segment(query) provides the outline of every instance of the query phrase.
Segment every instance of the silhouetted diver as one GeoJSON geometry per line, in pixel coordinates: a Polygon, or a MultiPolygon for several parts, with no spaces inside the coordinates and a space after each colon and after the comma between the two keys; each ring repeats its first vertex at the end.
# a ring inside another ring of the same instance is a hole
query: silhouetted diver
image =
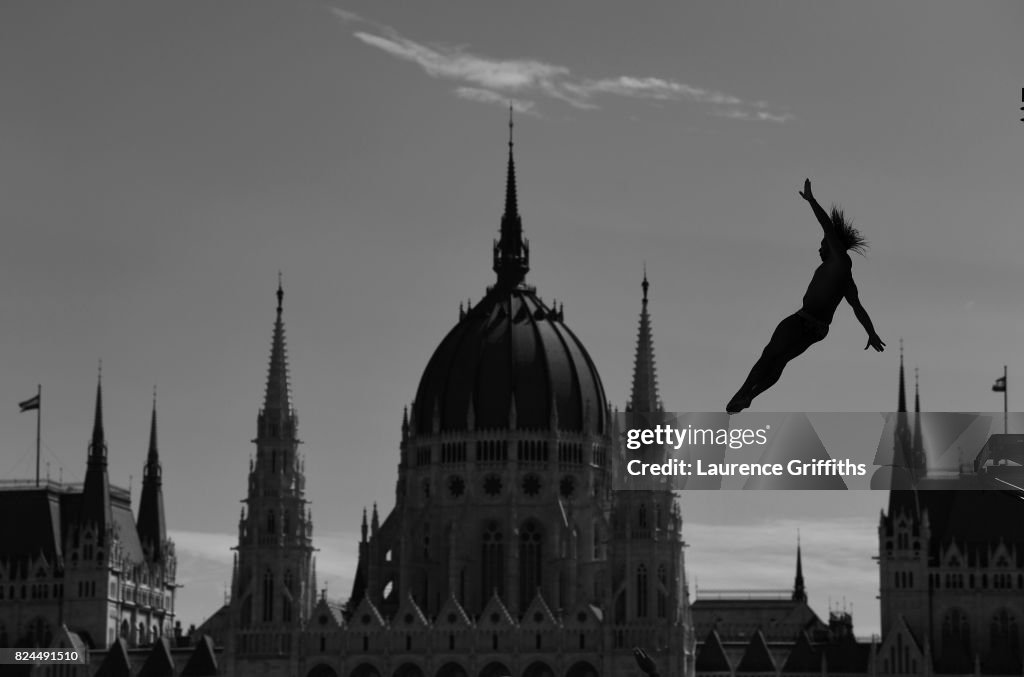
{"type": "Polygon", "coordinates": [[[830,217],[812,195],[810,181],[806,178],[801,196],[809,202],[824,232],[819,252],[822,262],[815,271],[803,300],[802,308],[779,323],[765,349],[744,383],[726,406],[727,413],[737,413],[749,407],[753,399],[776,383],[787,363],[802,353],[813,344],[825,338],[835,311],[844,296],[868,334],[867,348],[871,347],[880,352],[884,349],[885,344],[876,333],[870,318],[859,300],[857,288],[852,276],[852,262],[847,252],[851,250],[862,254],[867,246],[865,239],[848,221],[841,210],[833,205],[830,217]]]}

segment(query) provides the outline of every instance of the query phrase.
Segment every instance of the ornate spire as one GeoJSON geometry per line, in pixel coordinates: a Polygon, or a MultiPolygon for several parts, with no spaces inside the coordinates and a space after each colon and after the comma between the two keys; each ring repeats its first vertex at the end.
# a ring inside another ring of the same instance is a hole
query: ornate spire
{"type": "Polygon", "coordinates": [[[529,243],[523,236],[521,219],[518,209],[513,150],[513,131],[512,108],[510,103],[509,112],[509,149],[504,212],[501,221],[499,238],[494,245],[493,269],[497,273],[499,284],[513,286],[522,282],[529,269],[529,243]]]}
{"type": "Polygon", "coordinates": [[[912,454],[914,470],[922,474],[926,471],[927,461],[924,448],[920,402],[919,387],[919,377],[918,370],[915,366],[915,393],[913,443],[912,441],[913,456],[912,454]]]}
{"type": "Polygon", "coordinates": [[[151,417],[150,438],[145,469],[137,523],[139,537],[144,550],[151,561],[161,561],[164,555],[163,546],[166,539],[166,525],[162,493],[162,470],[159,460],[157,445],[157,428],[156,391],[154,387],[153,404],[151,417]]]}
{"type": "Polygon", "coordinates": [[[264,405],[261,414],[260,434],[269,437],[291,438],[295,433],[296,423],[292,404],[283,317],[283,299],[284,295],[280,272],[279,283],[276,293],[277,303],[264,405]]]}
{"type": "Polygon", "coordinates": [[[792,601],[806,602],[807,599],[802,568],[802,558],[799,531],[798,533],[797,555],[796,562],[796,572],[794,584],[794,589],[792,595],[792,601]]]}
{"type": "Polygon", "coordinates": [[[107,528],[112,525],[109,483],[107,468],[107,449],[103,427],[102,382],[101,365],[97,383],[94,422],[82,498],[82,503],[80,516],[83,524],[96,526],[99,542],[104,542],[107,528]]]}
{"type": "Polygon", "coordinates": [[[94,417],[94,424],[92,434],[92,440],[90,446],[90,463],[95,456],[102,461],[103,465],[106,465],[107,448],[105,442],[105,438],[103,426],[102,391],[102,361],[100,361],[98,375],[95,404],[94,417]]]}
{"type": "Polygon", "coordinates": [[[642,412],[658,412],[663,410],[658,391],[651,326],[648,308],[648,291],[650,285],[647,278],[645,265],[642,285],[643,295],[637,341],[631,397],[626,407],[627,411],[642,412]]]}
{"type": "Polygon", "coordinates": [[[919,371],[916,366],[914,371],[915,375],[915,413],[920,413],[919,381],[919,371]]]}

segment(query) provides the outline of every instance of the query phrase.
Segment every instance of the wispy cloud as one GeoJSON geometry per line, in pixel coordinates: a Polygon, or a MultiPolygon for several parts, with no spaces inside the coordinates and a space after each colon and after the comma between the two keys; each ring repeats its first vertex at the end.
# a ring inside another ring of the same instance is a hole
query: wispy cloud
{"type": "Polygon", "coordinates": [[[428,76],[459,82],[454,91],[459,98],[482,103],[507,105],[511,99],[513,106],[524,112],[537,113],[537,105],[530,97],[554,99],[583,110],[599,108],[598,101],[602,96],[672,102],[685,102],[711,106],[714,115],[735,120],[782,123],[792,120],[793,115],[770,112],[764,101],[748,102],[734,95],[661,77],[623,75],[615,77],[577,78],[568,67],[535,59],[497,59],[475,54],[463,47],[443,44],[427,44],[407,38],[391,27],[364,18],[352,12],[335,8],[333,14],[346,24],[360,24],[361,28],[352,33],[362,43],[419,66],[428,76]]]}
{"type": "Polygon", "coordinates": [[[686,84],[654,77],[639,77],[621,76],[616,78],[607,78],[595,80],[586,80],[581,83],[566,83],[565,87],[583,97],[588,97],[597,94],[608,94],[629,97],[662,100],[686,100],[701,103],[742,105],[743,101],[737,97],[719,92],[691,86],[686,84]]]}
{"type": "MultiPolygon", "coordinates": [[[[198,625],[216,611],[224,602],[232,578],[233,546],[237,545],[237,534],[231,534],[185,531],[172,531],[169,535],[174,542],[178,565],[178,582],[183,586],[176,595],[176,615],[186,627],[193,623],[198,625]]],[[[322,588],[326,587],[331,598],[346,599],[351,587],[357,564],[359,535],[351,532],[315,534],[318,585],[322,588]]]]}
{"type": "Polygon", "coordinates": [[[496,104],[505,107],[511,105],[514,111],[518,113],[532,114],[536,114],[536,107],[533,101],[525,100],[510,99],[506,96],[490,90],[470,87],[457,87],[455,90],[456,95],[467,100],[483,103],[496,104]]]}
{"type": "Polygon", "coordinates": [[[736,108],[729,109],[724,109],[716,110],[715,114],[721,117],[735,120],[762,121],[782,123],[787,122],[795,118],[790,113],[778,114],[760,110],[756,111],[745,110],[736,108]]]}

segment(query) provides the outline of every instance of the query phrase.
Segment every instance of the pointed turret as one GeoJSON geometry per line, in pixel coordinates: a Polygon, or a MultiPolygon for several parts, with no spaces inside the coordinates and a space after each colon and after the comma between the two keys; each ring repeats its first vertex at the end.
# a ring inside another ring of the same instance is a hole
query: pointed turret
{"type": "Polygon", "coordinates": [[[793,591],[792,596],[792,601],[806,602],[807,598],[802,568],[802,558],[800,540],[798,535],[797,553],[796,562],[796,571],[793,591]]]}
{"type": "Polygon", "coordinates": [[[631,396],[630,400],[626,407],[626,411],[641,412],[662,412],[662,404],[658,392],[651,325],[648,307],[648,294],[650,285],[646,273],[645,265],[642,286],[643,294],[638,333],[631,396]]]}
{"type": "Polygon", "coordinates": [[[910,428],[907,415],[907,406],[903,346],[903,342],[900,338],[900,352],[897,419],[895,434],[894,465],[898,468],[912,468],[912,442],[910,428]]]}
{"type": "Polygon", "coordinates": [[[919,388],[919,378],[918,369],[915,367],[915,384],[914,425],[912,446],[913,452],[912,457],[914,470],[923,475],[926,471],[927,461],[925,453],[922,429],[919,388]]]}
{"type": "Polygon", "coordinates": [[[276,316],[273,333],[269,368],[263,409],[260,414],[260,436],[265,438],[284,439],[293,439],[297,431],[297,417],[292,404],[286,347],[284,323],[282,318],[284,293],[279,273],[279,285],[276,293],[277,299],[276,316]]]}
{"type": "Polygon", "coordinates": [[[80,518],[82,525],[91,525],[97,529],[98,543],[103,543],[107,529],[112,526],[112,521],[109,484],[107,466],[107,450],[103,425],[102,390],[102,380],[100,376],[97,384],[93,430],[83,491],[80,518]]]}
{"type": "Polygon", "coordinates": [[[499,238],[494,245],[493,270],[497,273],[499,286],[514,286],[522,282],[529,269],[529,243],[523,236],[521,218],[518,211],[517,193],[513,149],[513,131],[512,106],[509,110],[509,149],[504,212],[501,219],[499,238]]]}
{"type": "Polygon", "coordinates": [[[164,544],[166,540],[166,530],[165,515],[162,494],[162,469],[159,460],[157,442],[157,425],[156,396],[154,392],[150,431],[150,438],[145,469],[137,523],[139,537],[145,553],[151,561],[158,562],[164,558],[164,544]]]}
{"type": "Polygon", "coordinates": [[[907,405],[903,345],[903,341],[901,337],[898,388],[898,399],[894,435],[888,517],[892,520],[899,511],[906,511],[913,515],[919,515],[916,491],[906,491],[914,486],[915,466],[913,455],[913,441],[907,410],[907,405]]]}

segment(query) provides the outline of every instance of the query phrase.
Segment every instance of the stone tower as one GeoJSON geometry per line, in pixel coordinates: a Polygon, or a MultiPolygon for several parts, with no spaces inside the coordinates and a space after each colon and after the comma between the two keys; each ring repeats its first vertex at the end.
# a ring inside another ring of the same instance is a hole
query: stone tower
{"type": "MultiPolygon", "coordinates": [[[[615,490],[609,553],[610,595],[606,608],[612,619],[610,644],[619,652],[634,646],[644,646],[657,658],[662,674],[693,674],[694,640],[685,574],[681,511],[669,479],[657,488],[615,490]]],[[[631,397],[626,406],[626,416],[659,418],[665,414],[658,390],[648,296],[650,287],[645,270],[642,286],[643,294],[635,356],[631,397]]],[[[624,674],[635,669],[626,658],[619,656],[613,674],[624,674]]]]}
{"type": "Polygon", "coordinates": [[[292,402],[286,352],[285,331],[282,316],[283,290],[279,281],[269,369],[263,406],[258,415],[255,460],[250,460],[247,495],[239,524],[239,534],[233,575],[229,625],[229,658],[286,655],[294,656],[295,635],[308,619],[315,599],[315,566],[313,553],[311,516],[305,497],[304,462],[298,451],[298,417],[292,402]]]}

